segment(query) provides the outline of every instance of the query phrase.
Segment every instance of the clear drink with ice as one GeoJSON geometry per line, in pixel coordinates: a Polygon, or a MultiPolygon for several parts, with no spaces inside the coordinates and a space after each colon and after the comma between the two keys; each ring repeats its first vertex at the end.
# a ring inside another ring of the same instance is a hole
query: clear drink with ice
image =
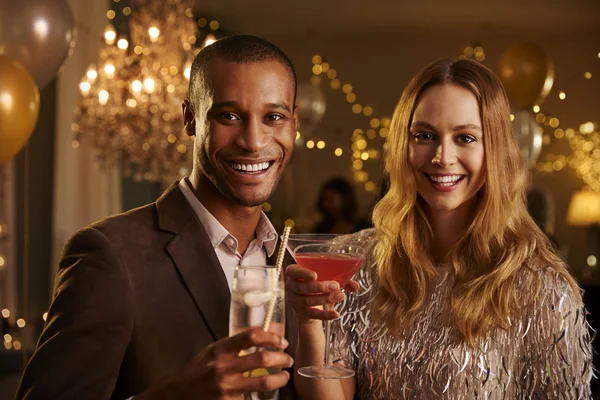
{"type": "MultiPolygon", "coordinates": [[[[285,292],[283,280],[283,274],[277,275],[276,266],[242,266],[236,267],[232,289],[229,332],[231,336],[254,327],[264,327],[266,317],[271,311],[268,330],[277,333],[283,337],[285,336],[285,292]]],[[[245,396],[245,399],[262,400],[276,399],[277,391],[259,393],[250,393],[245,396]]],[[[244,373],[245,376],[260,376],[280,372],[280,368],[272,368],[266,369],[262,368],[244,373]]],[[[258,350],[255,347],[241,351],[240,357],[258,350]]]]}

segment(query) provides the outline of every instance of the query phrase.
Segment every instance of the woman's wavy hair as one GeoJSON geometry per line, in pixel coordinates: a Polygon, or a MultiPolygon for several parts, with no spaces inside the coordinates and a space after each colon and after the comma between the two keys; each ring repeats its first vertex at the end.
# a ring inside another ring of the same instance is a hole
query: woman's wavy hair
{"type": "Polygon", "coordinates": [[[479,338],[495,327],[507,329],[509,317],[518,317],[522,309],[515,289],[518,272],[523,268],[535,265],[551,268],[564,277],[580,301],[580,291],[560,258],[553,250],[546,236],[536,225],[527,212],[525,197],[526,185],[526,169],[511,127],[509,102],[501,82],[491,70],[477,62],[469,59],[442,59],[430,64],[415,76],[404,91],[395,109],[391,124],[384,166],[389,176],[389,190],[374,209],[373,221],[380,240],[376,254],[379,291],[375,297],[376,313],[392,332],[399,333],[400,327],[413,321],[422,309],[436,275],[436,268],[429,252],[433,234],[418,195],[415,173],[409,162],[409,129],[417,101],[424,90],[435,85],[454,84],[469,90],[477,98],[482,123],[485,158],[485,182],[478,193],[470,224],[450,252],[446,261],[452,265],[456,278],[451,294],[451,313],[455,327],[469,345],[475,347],[479,338]]]}

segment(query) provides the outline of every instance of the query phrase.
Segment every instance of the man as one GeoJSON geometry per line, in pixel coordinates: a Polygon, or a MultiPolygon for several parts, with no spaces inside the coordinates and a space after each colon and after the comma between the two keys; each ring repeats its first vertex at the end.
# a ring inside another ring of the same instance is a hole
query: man
{"type": "Polygon", "coordinates": [[[271,43],[252,36],[242,35],[225,38],[202,50],[192,64],[189,97],[183,104],[185,131],[195,137],[193,170],[190,177],[173,185],[153,204],[104,220],[78,232],[66,246],[57,276],[55,290],[47,321],[36,350],[23,375],[17,399],[145,399],[239,399],[244,392],[272,390],[286,386],[289,372],[257,377],[243,377],[242,371],[271,367],[290,368],[292,357],[280,351],[267,351],[239,357],[240,350],[252,347],[283,349],[288,343],[280,336],[255,329],[227,339],[231,282],[235,264],[264,264],[276,249],[277,233],[261,210],[261,206],[272,193],[292,153],[298,119],[295,105],[296,77],[290,60],[271,43]]]}

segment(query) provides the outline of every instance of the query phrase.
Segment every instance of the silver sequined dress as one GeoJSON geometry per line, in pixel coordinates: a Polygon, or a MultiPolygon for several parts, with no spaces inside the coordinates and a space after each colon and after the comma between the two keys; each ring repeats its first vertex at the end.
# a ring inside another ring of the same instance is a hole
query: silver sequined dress
{"type": "MultiPolygon", "coordinates": [[[[592,356],[590,330],[585,318],[585,311],[577,305],[572,292],[564,280],[552,273],[541,269],[533,270],[524,268],[517,284],[519,297],[529,301],[532,296],[530,283],[534,279],[542,279],[542,289],[522,319],[509,321],[509,330],[497,329],[482,339],[477,350],[473,351],[458,339],[450,317],[449,297],[453,279],[451,268],[443,269],[424,310],[412,326],[407,326],[401,339],[393,338],[384,328],[373,323],[370,318],[372,298],[378,287],[372,253],[357,276],[361,287],[358,293],[349,296],[338,308],[343,316],[332,324],[332,360],[342,360],[356,371],[357,392],[361,400],[380,399],[578,399],[590,399],[590,381],[592,374],[592,356]]],[[[374,230],[360,232],[362,238],[374,237],[374,230]]]]}

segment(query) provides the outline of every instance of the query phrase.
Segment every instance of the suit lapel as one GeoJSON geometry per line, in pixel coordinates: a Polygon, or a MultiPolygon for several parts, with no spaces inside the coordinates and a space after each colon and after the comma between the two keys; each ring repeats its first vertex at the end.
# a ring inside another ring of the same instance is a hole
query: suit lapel
{"type": "Polygon", "coordinates": [[[216,341],[228,336],[229,310],[231,297],[225,275],[207,234],[205,230],[175,183],[157,202],[157,207],[159,218],[159,227],[177,234],[169,243],[166,250],[172,259],[185,285],[216,341]]]}

